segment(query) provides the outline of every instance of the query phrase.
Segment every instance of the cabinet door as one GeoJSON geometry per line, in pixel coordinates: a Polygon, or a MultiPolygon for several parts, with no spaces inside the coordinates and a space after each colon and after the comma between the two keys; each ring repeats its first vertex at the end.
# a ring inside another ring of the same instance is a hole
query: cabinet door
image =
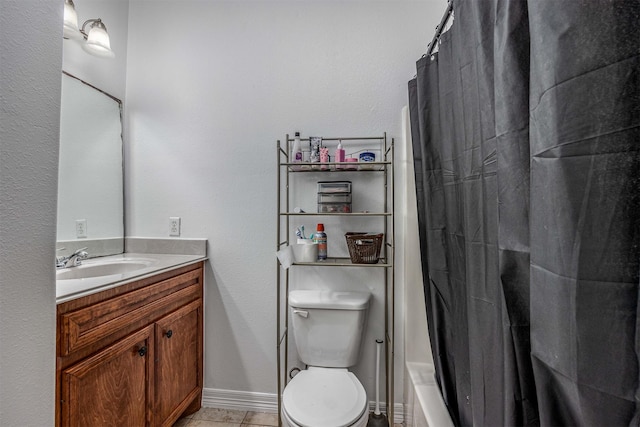
{"type": "Polygon", "coordinates": [[[156,342],[156,361],[155,365],[156,395],[154,415],[156,425],[171,425],[193,401],[198,396],[198,401],[194,404],[199,405],[200,392],[202,384],[202,304],[199,299],[179,309],[156,322],[155,336],[156,342]]]}
{"type": "Polygon", "coordinates": [[[153,373],[151,362],[153,358],[153,326],[149,326],[126,337],[112,345],[66,369],[62,373],[62,426],[143,426],[150,425],[153,373]]]}

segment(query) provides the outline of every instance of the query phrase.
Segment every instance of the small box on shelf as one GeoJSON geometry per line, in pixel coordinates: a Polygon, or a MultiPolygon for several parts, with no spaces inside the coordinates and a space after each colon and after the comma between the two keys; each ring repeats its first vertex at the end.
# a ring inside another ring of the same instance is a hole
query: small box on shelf
{"type": "Polygon", "coordinates": [[[352,193],[352,185],[351,181],[319,181],[317,184],[317,192],[320,194],[352,193]]]}
{"type": "Polygon", "coordinates": [[[317,185],[318,192],[317,195],[317,209],[318,213],[352,213],[351,185],[351,181],[320,181],[317,185]]]}

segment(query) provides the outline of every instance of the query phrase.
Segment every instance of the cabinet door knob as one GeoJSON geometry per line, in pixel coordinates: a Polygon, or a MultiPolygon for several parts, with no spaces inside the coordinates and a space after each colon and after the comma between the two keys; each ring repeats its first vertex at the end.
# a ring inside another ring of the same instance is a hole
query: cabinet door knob
{"type": "Polygon", "coordinates": [[[171,338],[173,334],[173,331],[172,330],[168,330],[165,334],[167,338],[171,338]]]}
{"type": "Polygon", "coordinates": [[[147,348],[145,345],[138,350],[138,354],[142,357],[144,357],[147,353],[147,348]]]}

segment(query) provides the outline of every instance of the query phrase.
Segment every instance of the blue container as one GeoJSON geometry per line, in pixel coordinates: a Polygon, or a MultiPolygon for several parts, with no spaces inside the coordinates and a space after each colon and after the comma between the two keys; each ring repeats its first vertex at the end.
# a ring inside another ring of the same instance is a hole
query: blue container
{"type": "Polygon", "coordinates": [[[373,170],[374,166],[372,165],[366,165],[366,163],[376,162],[375,155],[375,153],[371,152],[363,152],[359,154],[359,162],[360,164],[359,169],[362,170],[373,170]]]}
{"type": "Polygon", "coordinates": [[[362,162],[375,162],[375,153],[371,152],[363,152],[359,154],[359,161],[362,162]]]}

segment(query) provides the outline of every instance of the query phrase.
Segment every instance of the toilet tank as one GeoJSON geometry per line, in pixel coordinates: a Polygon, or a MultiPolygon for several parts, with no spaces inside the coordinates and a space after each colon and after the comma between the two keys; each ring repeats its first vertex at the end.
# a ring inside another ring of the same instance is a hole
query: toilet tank
{"type": "Polygon", "coordinates": [[[355,365],[359,359],[362,338],[364,334],[370,297],[370,292],[354,292],[318,290],[296,290],[289,293],[289,304],[291,311],[293,333],[297,350],[301,360],[306,364],[311,366],[345,368],[355,365]]]}

